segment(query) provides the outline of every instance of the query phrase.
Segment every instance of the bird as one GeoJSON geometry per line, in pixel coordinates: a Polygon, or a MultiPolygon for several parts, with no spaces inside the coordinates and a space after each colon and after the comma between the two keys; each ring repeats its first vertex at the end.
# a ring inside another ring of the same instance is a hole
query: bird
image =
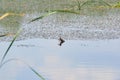
{"type": "Polygon", "coordinates": [[[60,37],[58,40],[60,41],[59,46],[63,46],[61,45],[66,41],[64,40],[60,37]]]}

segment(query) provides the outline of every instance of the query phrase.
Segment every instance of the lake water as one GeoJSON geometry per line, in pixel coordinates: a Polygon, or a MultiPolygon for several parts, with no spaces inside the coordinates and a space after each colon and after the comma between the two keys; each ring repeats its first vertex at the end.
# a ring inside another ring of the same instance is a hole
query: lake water
{"type": "MultiPolygon", "coordinates": [[[[44,76],[46,80],[81,80],[79,79],[86,80],[118,80],[120,79],[119,74],[120,76],[120,62],[119,64],[120,58],[120,51],[119,49],[120,45],[120,41],[119,39],[111,40],[100,40],[96,41],[88,40],[85,41],[81,40],[66,40],[66,42],[61,46],[58,45],[59,41],[55,39],[32,39],[28,40],[20,41],[15,42],[6,58],[6,60],[12,58],[17,58],[24,61],[29,64],[35,69],[42,75],[44,76]]],[[[39,78],[24,64],[18,61],[11,61],[2,67],[0,73],[0,78],[3,80],[27,80],[25,79],[34,80],[39,80],[39,78]]],[[[0,44],[0,52],[3,53],[4,53],[9,44],[10,43],[2,42],[0,44]]]]}
{"type": "MultiPolygon", "coordinates": [[[[3,55],[8,47],[14,35],[18,31],[19,27],[23,29],[16,41],[11,48],[6,57],[5,60],[16,58],[17,60],[12,61],[4,65],[0,70],[0,80],[40,80],[28,67],[24,62],[25,62],[31,66],[43,76],[47,80],[120,80],[120,62],[119,64],[120,58],[120,48],[119,50],[120,44],[120,12],[118,8],[111,9],[109,8],[93,8],[95,9],[90,8],[91,4],[87,8],[85,7],[81,10],[79,15],[67,13],[60,13],[54,14],[37,21],[27,24],[26,23],[35,18],[46,13],[45,10],[56,9],[66,9],[71,8],[71,4],[73,7],[73,9],[71,9],[76,11],[75,3],[72,4],[72,0],[68,0],[63,3],[61,0],[55,1],[56,0],[46,1],[42,0],[40,1],[26,0],[22,1],[16,0],[15,2],[11,1],[5,1],[1,0],[0,6],[1,16],[8,12],[19,14],[23,13],[25,16],[11,15],[6,17],[0,21],[0,35],[8,33],[13,34],[13,35],[2,37],[0,37],[0,61],[3,55]],[[61,46],[57,45],[60,43],[58,39],[61,38],[60,37],[66,41],[61,46]],[[55,5],[49,5],[53,3],[54,1],[55,5]],[[42,5],[41,1],[44,2],[42,5]],[[5,6],[7,3],[7,7],[5,6]],[[14,7],[11,5],[15,5],[14,7]]],[[[114,1],[109,0],[111,4],[114,1]]]]}

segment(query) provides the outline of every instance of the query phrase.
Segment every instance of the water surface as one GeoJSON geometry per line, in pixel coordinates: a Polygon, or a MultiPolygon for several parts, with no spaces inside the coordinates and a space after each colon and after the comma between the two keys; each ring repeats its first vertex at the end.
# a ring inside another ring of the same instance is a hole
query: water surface
{"type": "MultiPolygon", "coordinates": [[[[120,41],[119,39],[113,40],[105,40],[93,41],[89,40],[85,41],[79,40],[68,40],[61,46],[58,45],[58,40],[35,39],[29,39],[31,40],[19,41],[15,42],[6,58],[6,60],[12,58],[17,58],[22,60],[28,63],[46,78],[46,80],[70,80],[80,80],[78,79],[86,80],[90,80],[88,79],[95,80],[100,80],[98,79],[107,80],[118,80],[120,79],[119,74],[120,76],[120,64],[119,62],[120,58],[119,52],[120,54],[119,46],[120,48],[120,41]]],[[[24,64],[18,61],[12,61],[14,62],[10,62],[1,68],[0,78],[4,80],[27,80],[25,79],[34,80],[39,80],[39,78],[24,64]],[[5,73],[5,77],[4,75],[5,73]]],[[[3,42],[0,45],[0,50],[1,54],[0,55],[4,55],[1,53],[4,53],[9,43],[3,42]]]]}

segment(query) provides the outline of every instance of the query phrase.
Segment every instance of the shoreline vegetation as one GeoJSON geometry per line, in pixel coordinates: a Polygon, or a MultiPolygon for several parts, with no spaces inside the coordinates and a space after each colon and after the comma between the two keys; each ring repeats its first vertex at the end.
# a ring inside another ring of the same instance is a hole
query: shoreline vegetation
{"type": "MultiPolygon", "coordinates": [[[[86,1],[76,0],[72,1],[75,2],[75,5],[71,7],[73,8],[69,8],[57,9],[59,10],[55,9],[57,10],[51,9],[52,10],[48,9],[50,10],[45,10],[45,14],[41,15],[41,16],[34,19],[33,19],[29,22],[28,23],[41,19],[55,13],[59,13],[62,12],[67,13],[65,12],[70,13],[74,13],[78,15],[78,14],[81,15],[82,13],[83,10],[84,12],[84,8],[87,9],[85,7],[86,5],[89,10],[89,7],[96,11],[97,13],[97,10],[99,14],[99,11],[103,11],[103,10],[108,8],[111,9],[118,8],[119,10],[120,6],[120,2],[117,1],[113,3],[110,3],[110,1],[106,2],[108,1],[98,0],[90,0],[86,1]]],[[[6,12],[1,14],[0,12],[1,16],[0,14],[0,21],[1,21],[5,19],[11,17],[9,16],[24,17],[26,13],[26,12],[21,13],[21,10],[20,12],[16,12],[12,11],[8,12],[4,11],[6,12]]],[[[8,34],[16,34],[14,33],[3,33],[5,34],[0,34],[0,37],[10,36],[12,36],[8,34]]],[[[24,4],[27,2],[23,2],[21,1],[21,7],[23,4],[22,3],[24,3],[24,4]]],[[[10,4],[14,4],[14,2],[7,2],[10,4]]],[[[15,23],[15,21],[12,23],[16,25],[18,23],[15,23]]],[[[10,26],[11,22],[10,23],[8,22],[10,26]]],[[[7,10],[6,8],[5,10],[7,10]]],[[[15,11],[17,11],[16,9],[15,11]]],[[[69,4],[68,5],[69,7],[69,4]]]]}
{"type": "Polygon", "coordinates": [[[88,1],[84,0],[86,1],[76,0],[69,0],[63,2],[65,3],[60,2],[59,0],[57,1],[53,0],[49,1],[42,1],[43,0],[36,2],[38,1],[32,1],[32,0],[27,2],[27,0],[23,1],[13,1],[15,2],[11,1],[5,2],[1,0],[0,3],[0,18],[1,16],[0,20],[1,19],[3,14],[5,17],[5,13],[8,17],[8,15],[17,15],[22,16],[27,13],[36,12],[36,11],[39,12],[44,12],[54,10],[69,10],[78,12],[80,11],[89,8],[87,9],[91,8],[95,9],[96,8],[120,8],[120,2],[118,1],[116,1],[112,2],[114,1],[94,0],[86,0],[88,1]],[[41,1],[44,3],[40,3],[41,1]],[[46,6],[42,6],[44,5],[46,4],[46,6]],[[51,3],[55,2],[54,3],[54,4],[51,3]],[[12,6],[13,5],[15,6],[12,6]]]}

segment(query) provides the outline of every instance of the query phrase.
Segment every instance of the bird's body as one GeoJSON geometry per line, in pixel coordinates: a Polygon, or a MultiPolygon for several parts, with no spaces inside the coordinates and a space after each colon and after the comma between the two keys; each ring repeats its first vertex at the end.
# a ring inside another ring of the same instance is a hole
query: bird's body
{"type": "Polygon", "coordinates": [[[59,46],[63,46],[61,45],[66,41],[64,40],[60,37],[59,40],[60,41],[59,46]]]}

